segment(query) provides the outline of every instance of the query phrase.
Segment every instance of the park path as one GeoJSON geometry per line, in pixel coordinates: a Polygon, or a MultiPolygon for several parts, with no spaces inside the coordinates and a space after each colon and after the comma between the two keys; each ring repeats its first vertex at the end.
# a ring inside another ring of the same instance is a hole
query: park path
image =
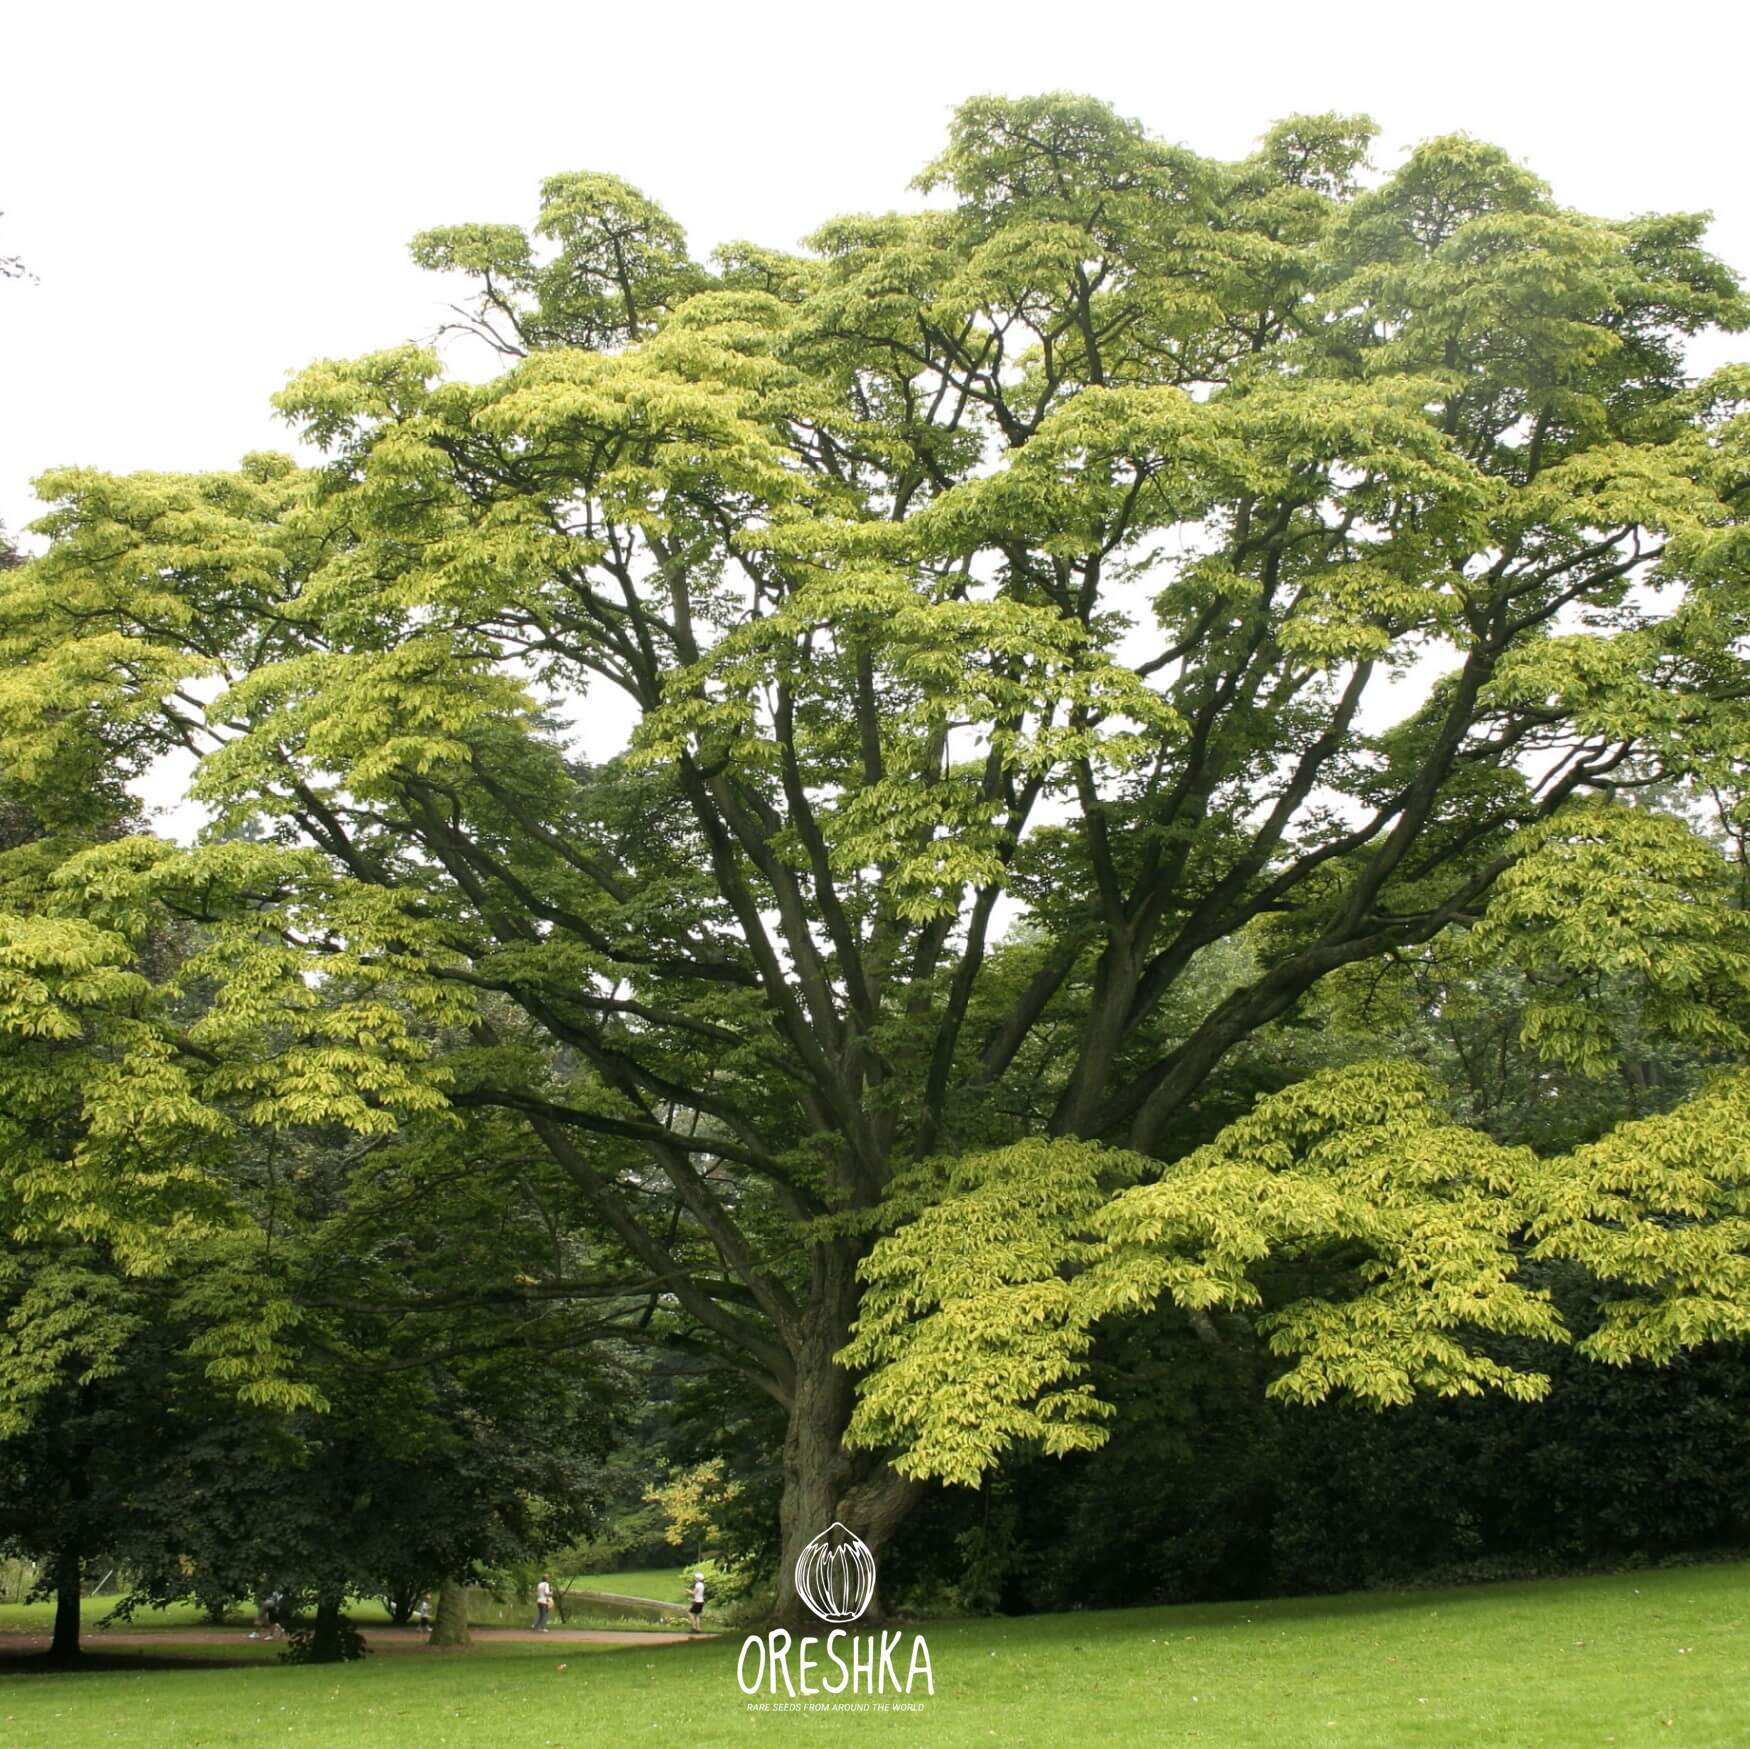
{"type": "MultiPolygon", "coordinates": [[[[476,1643],[492,1641],[515,1643],[541,1643],[557,1647],[570,1643],[616,1646],[667,1645],[715,1637],[709,1634],[694,1635],[684,1632],[552,1628],[543,1634],[529,1629],[474,1627],[471,1636],[476,1643]]],[[[147,1648],[180,1644],[219,1645],[249,1644],[246,1630],[213,1628],[86,1631],[81,1640],[85,1650],[98,1653],[110,1647],[147,1648]]],[[[384,1627],[363,1628],[364,1639],[373,1649],[398,1651],[425,1647],[428,1637],[421,1629],[384,1627]]],[[[0,1651],[28,1651],[47,1650],[49,1635],[0,1631],[0,1651]]]]}

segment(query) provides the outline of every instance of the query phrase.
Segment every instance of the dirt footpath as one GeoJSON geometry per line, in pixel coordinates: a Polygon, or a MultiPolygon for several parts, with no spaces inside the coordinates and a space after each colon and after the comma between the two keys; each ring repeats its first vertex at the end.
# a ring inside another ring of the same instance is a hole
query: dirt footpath
{"type": "MultiPolygon", "coordinates": [[[[714,1638],[711,1634],[692,1635],[685,1632],[553,1628],[544,1633],[526,1629],[477,1627],[472,1630],[473,1642],[539,1643],[557,1647],[570,1643],[616,1646],[669,1645],[714,1638]]],[[[247,1629],[194,1627],[147,1630],[89,1631],[82,1636],[82,1649],[96,1655],[113,1648],[167,1648],[174,1645],[234,1646],[251,1644],[247,1629]]],[[[404,1651],[427,1648],[428,1635],[420,1629],[383,1626],[361,1629],[367,1644],[375,1651],[404,1651]]],[[[46,1651],[51,1640],[47,1634],[0,1632],[0,1654],[46,1651]]]]}

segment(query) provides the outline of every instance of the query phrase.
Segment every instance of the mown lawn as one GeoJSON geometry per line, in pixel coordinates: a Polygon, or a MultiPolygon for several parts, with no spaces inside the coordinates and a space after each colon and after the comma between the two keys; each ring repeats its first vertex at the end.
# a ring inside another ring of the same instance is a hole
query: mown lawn
{"type": "MultiPolygon", "coordinates": [[[[661,1631],[685,1625],[686,1603],[677,1573],[644,1571],[572,1579],[566,1602],[565,1624],[576,1627],[661,1631]],[[670,1602],[670,1618],[659,1618],[654,1612],[589,1601],[582,1593],[597,1591],[670,1602]]],[[[184,1603],[161,1609],[139,1609],[128,1622],[114,1624],[118,1631],[173,1634],[178,1629],[211,1627],[199,1605],[184,1603]]],[[[469,1615],[473,1625],[527,1628],[533,1615],[533,1602],[496,1598],[481,1588],[471,1593],[469,1615]]],[[[0,1603],[0,1635],[23,1632],[47,1634],[52,1630],[56,1604],[51,1600],[25,1604],[0,1603]]],[[[118,1595],[82,1599],[82,1620],[94,1651],[104,1644],[98,1625],[114,1606],[118,1595]]],[[[386,1624],[389,1613],[379,1597],[354,1597],[347,1602],[347,1614],[363,1628],[386,1624]]],[[[227,1626],[245,1631],[254,1624],[254,1609],[238,1604],[226,1615],[227,1626]]],[[[708,1603],[706,1617],[711,1621],[714,1612],[708,1603]]]]}
{"type": "MultiPolygon", "coordinates": [[[[633,1618],[642,1625],[670,1628],[686,1624],[692,1572],[703,1571],[707,1582],[707,1599],[702,1622],[711,1630],[725,1627],[724,1606],[714,1564],[707,1560],[696,1567],[652,1569],[584,1574],[565,1578],[563,1601],[567,1625],[608,1625],[607,1618],[619,1607],[607,1602],[590,1603],[590,1594],[648,1599],[666,1605],[666,1613],[640,1612],[633,1618]]],[[[627,1610],[619,1608],[622,1618],[627,1610]]]]}
{"type": "MultiPolygon", "coordinates": [[[[23,1632],[44,1633],[51,1631],[55,1612],[53,1600],[33,1603],[0,1603],[0,1635],[23,1632]]],[[[182,1604],[163,1611],[139,1612],[134,1625],[138,1627],[197,1627],[204,1622],[204,1612],[195,1604],[182,1604]]],[[[82,1599],[81,1616],[84,1630],[92,1630],[114,1605],[116,1596],[82,1599]]],[[[235,1614],[233,1620],[242,1621],[243,1615],[235,1614]]]]}
{"type": "Polygon", "coordinates": [[[1346,1749],[1392,1745],[1568,1746],[1750,1743],[1750,1565],[1719,1565],[1591,1579],[1237,1605],[1167,1608],[927,1625],[937,1692],[916,1711],[753,1711],[735,1683],[738,1639],[600,1651],[569,1644],[492,1646],[462,1653],[384,1653],[358,1666],[299,1669],[266,1662],[244,1667],[15,1676],[0,1683],[0,1741],[7,1749],[113,1743],[150,1746],[407,1742],[437,1746],[650,1743],[671,1749],[727,1744],[1059,1745],[1194,1742],[1236,1749],[1318,1744],[1346,1749]]]}
{"type": "Polygon", "coordinates": [[[585,1574],[567,1578],[566,1583],[576,1589],[647,1598],[662,1602],[671,1602],[679,1609],[685,1610],[687,1590],[693,1571],[704,1571],[709,1590],[714,1587],[716,1572],[714,1564],[708,1560],[695,1567],[678,1564],[667,1568],[585,1574]]]}

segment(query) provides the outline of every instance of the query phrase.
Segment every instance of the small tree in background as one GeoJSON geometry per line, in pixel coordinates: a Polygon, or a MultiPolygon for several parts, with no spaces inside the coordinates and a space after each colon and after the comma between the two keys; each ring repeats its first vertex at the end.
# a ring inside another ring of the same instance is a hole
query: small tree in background
{"type": "Polygon", "coordinates": [[[721,1459],[710,1459],[675,1474],[662,1485],[649,1489],[643,1498],[659,1507],[664,1519],[664,1540],[677,1549],[691,1543],[695,1562],[703,1561],[708,1546],[715,1546],[719,1533],[717,1520],[723,1508],[734,1502],[743,1491],[740,1481],[725,1475],[721,1459]]]}

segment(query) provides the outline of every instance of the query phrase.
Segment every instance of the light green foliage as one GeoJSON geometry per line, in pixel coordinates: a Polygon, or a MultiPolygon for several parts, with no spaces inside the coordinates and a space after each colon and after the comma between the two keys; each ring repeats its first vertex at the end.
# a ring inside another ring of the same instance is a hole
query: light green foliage
{"type": "Polygon", "coordinates": [[[1032,1142],[955,1164],[935,1204],[872,1250],[857,1333],[840,1358],[870,1371],[849,1436],[854,1442],[895,1447],[905,1473],[973,1485],[1019,1442],[1058,1452],[1103,1444],[1111,1409],[1095,1395],[1083,1365],[1098,1321],[1168,1299],[1191,1312],[1265,1307],[1260,1279],[1322,1262],[1326,1292],[1279,1301],[1256,1322],[1272,1353],[1293,1362],[1268,1388],[1278,1398],[1314,1404],[1340,1391],[1378,1407],[1407,1403],[1419,1389],[1447,1396],[1493,1388],[1530,1400],[1543,1394],[1545,1377],[1490,1359],[1475,1340],[1491,1333],[1563,1343],[1571,1338],[1545,1291],[1518,1280],[1524,1256],[1581,1264],[1609,1294],[1602,1326],[1582,1343],[1600,1361],[1667,1360],[1684,1348],[1750,1335],[1749,1079],[1740,1071],[1670,1114],[1627,1125],[1570,1155],[1542,1159],[1450,1121],[1428,1074],[1404,1062],[1370,1061],[1315,1075],[1274,1096],[1155,1178],[1113,1191],[1151,1163],[1079,1142],[1032,1142]]]}
{"type": "Polygon", "coordinates": [[[63,1234],[106,1241],[130,1269],[160,1268],[174,1252],[177,1226],[212,1229],[217,1207],[201,1189],[213,1147],[226,1125],[196,1095],[185,1066],[175,1061],[160,1030],[138,1012],[150,994],[125,937],[75,918],[0,914],[0,1147],[6,1156],[3,1213],[11,1237],[32,1243],[63,1234]]]}
{"type": "Polygon", "coordinates": [[[1426,1075],[1406,1063],[1368,1062],[1316,1075],[1274,1096],[1159,1176],[1113,1193],[1112,1186],[1150,1171],[1150,1162],[1074,1142],[1019,1144],[958,1175],[937,1207],[877,1246],[863,1269],[870,1285],[846,1362],[876,1369],[864,1389],[851,1437],[900,1447],[908,1471],[974,1484],[1012,1442],[1037,1439],[1050,1451],[1102,1443],[1109,1407],[1095,1397],[1081,1366],[1100,1318],[1148,1307],[1164,1297],[1192,1312],[1263,1305],[1255,1272],[1267,1265],[1340,1253],[1340,1292],[1280,1305],[1259,1324],[1273,1351],[1297,1362],[1270,1387],[1275,1395],[1310,1403],[1341,1389],[1378,1406],[1408,1401],[1417,1389],[1475,1392],[1486,1384],[1536,1396],[1544,1381],[1492,1363],[1463,1340],[1481,1330],[1555,1338],[1561,1329],[1543,1295],[1518,1286],[1512,1245],[1537,1167],[1528,1150],[1505,1150],[1445,1118],[1426,1075]]]}
{"type": "Polygon", "coordinates": [[[384,999],[360,971],[346,997],[336,993],[348,957],[332,956],[322,981],[308,981],[309,955],[288,943],[305,911],[278,908],[298,873],[321,868],[304,852],[225,842],[187,853],[141,835],[93,843],[36,839],[0,852],[14,909],[0,909],[0,1211],[7,1312],[0,1344],[0,1437],[21,1432],[57,1385],[106,1378],[143,1318],[161,1317],[182,1326],[207,1378],[247,1402],[283,1409],[322,1404],[322,1393],[301,1372],[298,1349],[304,1313],[283,1271],[265,1268],[279,1211],[261,1192],[246,1157],[303,1125],[377,1136],[441,1105],[405,1002],[384,999]],[[170,921],[193,913],[208,920],[195,941],[170,921]]]}
{"type": "MultiPolygon", "coordinates": [[[[1685,379],[1687,338],[1750,316],[1694,214],[1618,220],[1575,213],[1499,148],[1454,135],[1374,173],[1364,118],[1289,117],[1237,163],[1166,145],[1093,100],[1057,95],[963,105],[919,211],[831,219],[797,255],[734,243],[707,269],[645,194],[598,173],[552,178],[532,229],[476,222],[422,235],[415,258],[467,280],[466,323],[503,356],[495,379],[455,380],[417,347],[311,366],[278,399],[322,464],[254,456],[231,476],[48,474],[50,551],[0,584],[0,770],[57,830],[74,831],[94,777],[189,753],[216,842],[169,856],[110,846],[80,859],[47,914],[97,952],[144,907],[199,919],[210,1002],[166,1048],[117,1052],[117,1094],[174,1117],[178,1078],[229,1121],[435,1135],[483,1110],[575,1187],[607,1281],[650,1296],[654,1328],[758,1379],[857,1489],[887,1486],[878,1458],[846,1457],[835,1350],[868,1367],[860,1432],[918,1471],[973,1476],[1019,1439],[1063,1448],[1096,1435],[1101,1413],[1079,1373],[1096,1320],[1166,1296],[1205,1324],[1255,1316],[1294,1396],[1537,1387],[1487,1358],[1488,1335],[1559,1335],[1515,1264],[1539,1197],[1606,1165],[1506,1152],[1446,1119],[1438,1092],[1403,1066],[1354,1066],[1353,1040],[1291,1058],[1341,1070],[1280,1091],[1212,1140],[1202,1104],[1224,1069],[1430,954],[1526,978],[1525,1049],[1595,1076],[1622,1056],[1624,1027],[1722,1066],[1744,1049],[1746,960],[1737,851],[1750,733],[1743,641],[1750,632],[1750,374],[1685,379]],[[585,736],[604,690],[635,717],[630,749],[610,759],[585,736]]],[[[127,962],[25,964],[11,1000],[48,1016],[127,962]]],[[[1674,1259],[1657,1316],[1703,1329],[1704,1273],[1674,1259]]]]}
{"type": "Polygon", "coordinates": [[[69,1380],[81,1386],[115,1375],[124,1363],[128,1344],[144,1325],[146,1309],[113,1272],[95,1268],[90,1254],[66,1251],[48,1254],[12,1253],[0,1258],[0,1293],[8,1311],[0,1333],[0,1440],[15,1436],[31,1427],[38,1403],[69,1380]]]}
{"type": "Polygon", "coordinates": [[[514,226],[479,224],[445,227],[420,234],[411,245],[415,262],[427,269],[461,271],[481,281],[478,323],[512,351],[512,336],[524,346],[560,344],[596,348],[643,335],[665,310],[705,280],[687,258],[684,234],[669,216],[632,186],[608,174],[576,173],[552,177],[543,184],[540,215],[532,238],[514,226]],[[539,243],[552,244],[555,253],[542,260],[539,243]]]}
{"type": "Polygon", "coordinates": [[[1641,1021],[1657,1034],[1701,1050],[1743,1055],[1750,1047],[1750,916],[1734,893],[1729,864],[1680,820],[1650,809],[1577,808],[1525,834],[1524,853],[1502,877],[1487,916],[1473,933],[1467,953],[1479,965],[1495,958],[1519,964],[1534,976],[1533,994],[1524,1009],[1523,1036],[1545,1056],[1597,1074],[1615,1067],[1620,1049],[1610,1014],[1591,998],[1604,979],[1625,976],[1642,991],[1641,1021]]]}
{"type": "Polygon", "coordinates": [[[743,1483],[724,1474],[723,1460],[712,1458],[690,1467],[647,1489],[642,1498],[660,1510],[663,1540],[676,1547],[692,1545],[697,1553],[718,1537],[717,1516],[743,1492],[743,1483]]]}
{"type": "Polygon", "coordinates": [[[903,1471],[969,1483],[995,1464],[1004,1450],[1022,1440],[1058,1453],[1100,1443],[1099,1425],[1110,1410],[1078,1375],[1097,1311],[1090,1302],[1086,1268],[1105,1254],[1090,1230],[1114,1183],[1140,1164],[1088,1143],[1037,1139],[953,1161],[929,1206],[893,1236],[879,1241],[863,1269],[868,1283],[854,1339],[839,1356],[845,1365],[871,1370],[851,1426],[852,1440],[897,1448],[903,1471]]]}
{"type": "Polygon", "coordinates": [[[1580,1148],[1550,1176],[1528,1232],[1535,1243],[1533,1255],[1577,1261],[1611,1288],[1601,1325],[1581,1346],[1604,1362],[1665,1361],[1685,1349],[1713,1341],[1743,1340],[1750,1332],[1750,1078],[1741,1070],[1721,1078],[1688,1103],[1669,1113],[1622,1125],[1595,1143],[1580,1148]]]}

